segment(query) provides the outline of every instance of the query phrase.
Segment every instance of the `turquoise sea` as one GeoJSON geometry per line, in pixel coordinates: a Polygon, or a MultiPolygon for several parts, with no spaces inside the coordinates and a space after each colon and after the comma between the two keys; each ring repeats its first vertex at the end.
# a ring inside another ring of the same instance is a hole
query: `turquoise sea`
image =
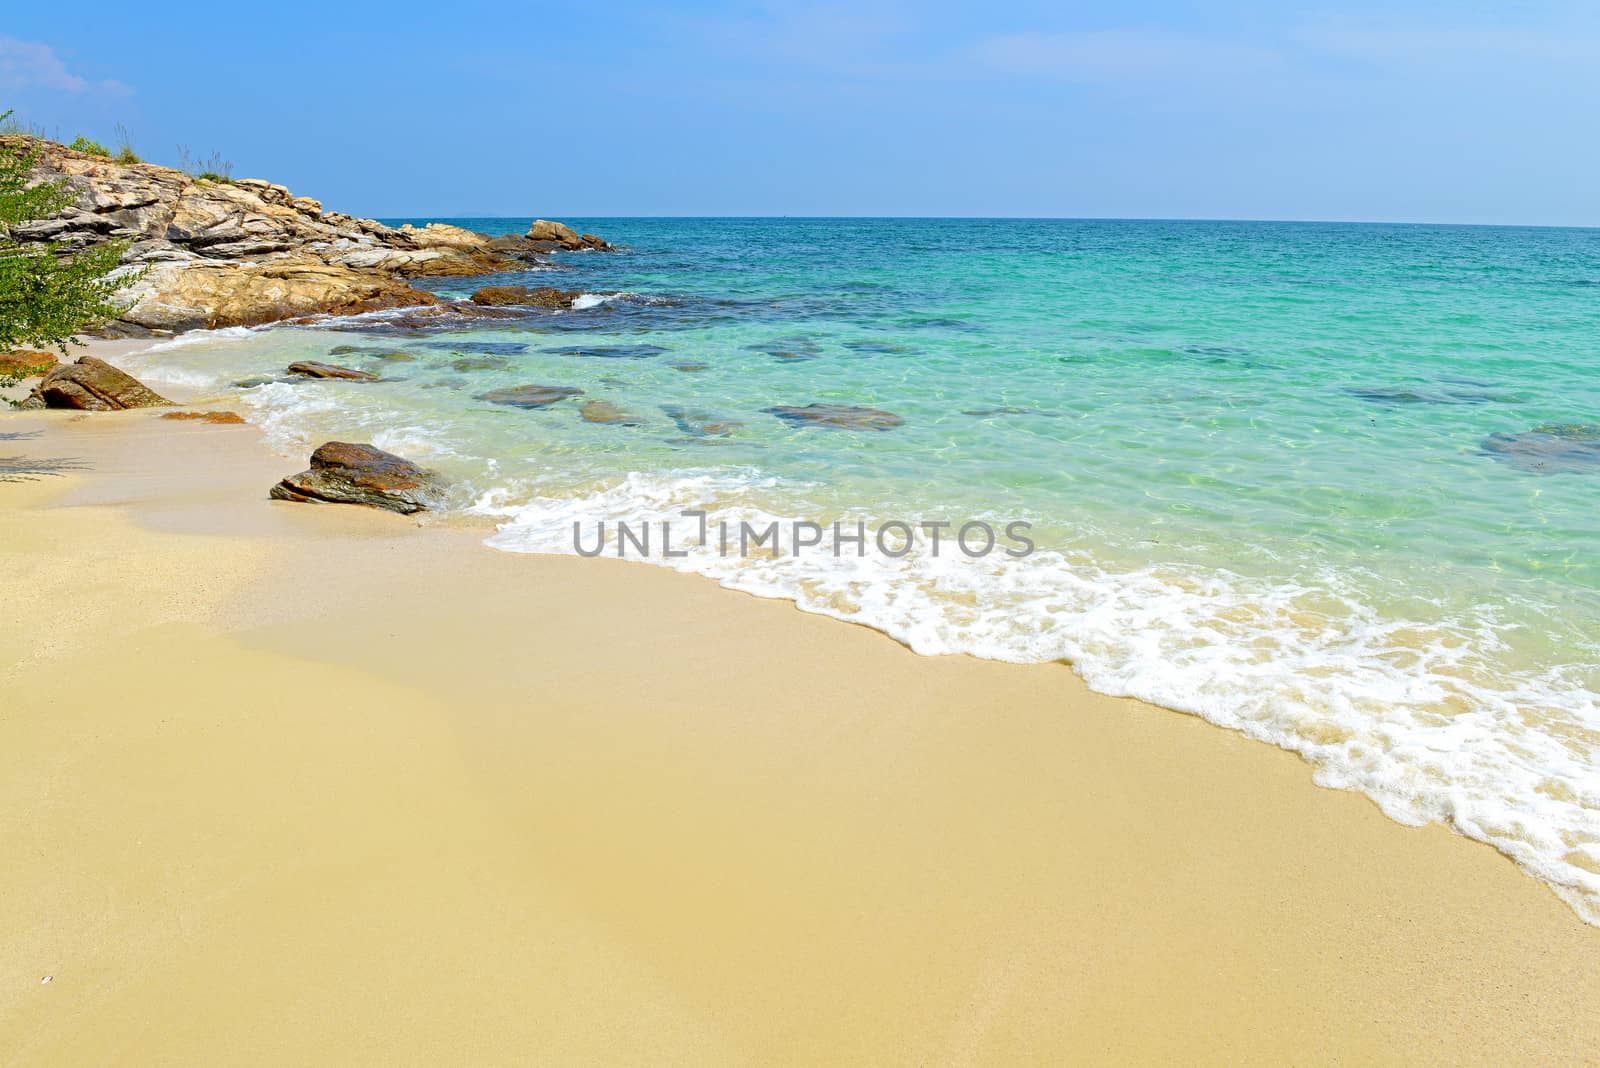
{"type": "MultiPolygon", "coordinates": [[[[1442,821],[1503,851],[1600,923],[1600,230],[1337,224],[1006,220],[567,219],[625,248],[621,252],[562,254],[555,270],[429,284],[456,297],[489,282],[556,285],[589,293],[572,308],[407,326],[404,315],[183,337],[126,361],[136,374],[182,398],[225,398],[297,461],[323,439],[368,440],[453,476],[456,510],[493,518],[492,547],[519,552],[573,552],[573,525],[672,519],[675,540],[693,541],[683,508],[748,522],[1030,522],[1033,555],[971,557],[918,536],[908,554],[720,554],[714,544],[659,562],[888,632],[923,654],[963,652],[1010,661],[1067,660],[1095,688],[1176,708],[1304,754],[1322,784],[1361,790],[1402,822],[1442,821]],[[765,410],[818,403],[872,407],[903,419],[886,430],[798,426],[765,410]],[[477,400],[487,390],[528,384],[568,386],[584,393],[534,411],[477,400]],[[291,380],[282,368],[308,357],[381,372],[376,384],[291,380]],[[626,414],[627,424],[584,421],[579,404],[600,399],[626,414]]],[[[445,220],[493,233],[522,232],[530,219],[445,220]]]]}

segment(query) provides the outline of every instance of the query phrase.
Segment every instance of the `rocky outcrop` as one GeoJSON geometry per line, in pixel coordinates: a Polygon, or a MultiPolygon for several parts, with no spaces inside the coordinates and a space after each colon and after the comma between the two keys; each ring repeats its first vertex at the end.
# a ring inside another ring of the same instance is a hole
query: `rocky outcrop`
{"type": "Polygon", "coordinates": [[[129,281],[122,294],[132,307],[104,331],[111,334],[143,334],[258,324],[313,315],[346,315],[381,309],[438,304],[437,299],[406,281],[423,276],[470,276],[517,269],[541,260],[544,252],[578,248],[609,248],[603,240],[577,235],[559,223],[545,223],[553,238],[491,237],[446,224],[398,227],[325,210],[321,202],[260,179],[230,181],[192,177],[178,170],[147,164],[122,164],[45,141],[5,136],[0,143],[11,150],[40,149],[31,177],[35,181],[65,180],[78,198],[58,216],[14,228],[14,236],[23,241],[56,242],[71,252],[121,238],[131,243],[123,261],[129,281]]]}
{"type": "Polygon", "coordinates": [[[612,251],[612,246],[593,234],[580,234],[562,223],[539,219],[532,224],[525,235],[526,240],[533,243],[538,251],[553,251],[557,249],[573,251],[587,248],[599,251],[612,251]]]}
{"type": "Polygon", "coordinates": [[[270,490],[270,498],[297,502],[359,504],[409,514],[437,506],[443,499],[446,485],[438,475],[404,459],[367,444],[327,442],[312,453],[309,470],[282,480],[270,490]]]}
{"type": "Polygon", "coordinates": [[[85,356],[74,363],[60,366],[48,373],[21,406],[25,408],[51,408],[90,411],[105,411],[167,405],[171,403],[129,375],[97,358],[85,356]]]}
{"type": "Polygon", "coordinates": [[[379,270],[354,269],[300,258],[286,258],[264,263],[195,262],[182,267],[160,268],[128,289],[125,295],[136,302],[122,317],[121,324],[151,332],[177,333],[188,330],[256,325],[317,315],[347,315],[392,308],[437,304],[439,300],[430,293],[414,288],[399,277],[379,270]]]}
{"type": "Polygon", "coordinates": [[[581,290],[564,290],[550,286],[532,287],[516,285],[487,286],[474,292],[469,299],[476,305],[495,307],[511,305],[522,306],[567,308],[578,298],[583,295],[581,290]]]}
{"type": "Polygon", "coordinates": [[[776,406],[763,410],[795,426],[808,426],[865,431],[886,431],[903,425],[904,419],[897,414],[873,408],[814,403],[806,406],[776,406]]]}
{"type": "Polygon", "coordinates": [[[288,366],[287,371],[291,374],[303,377],[319,379],[336,379],[358,381],[378,381],[380,376],[369,372],[317,361],[297,361],[288,366]]]}

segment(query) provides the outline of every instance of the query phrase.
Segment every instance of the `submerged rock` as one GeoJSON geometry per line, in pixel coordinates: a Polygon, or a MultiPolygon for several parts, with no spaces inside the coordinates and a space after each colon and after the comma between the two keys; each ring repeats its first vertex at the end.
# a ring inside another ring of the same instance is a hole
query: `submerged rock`
{"type": "Polygon", "coordinates": [[[288,372],[295,375],[319,379],[335,379],[359,381],[378,381],[380,376],[369,372],[316,361],[296,361],[287,368],[288,372]]]}
{"type": "Polygon", "coordinates": [[[821,353],[816,341],[806,335],[792,335],[777,338],[769,343],[755,343],[745,347],[749,350],[759,352],[785,362],[803,361],[817,358],[821,353]]]}
{"type": "Polygon", "coordinates": [[[729,437],[744,426],[742,422],[724,419],[706,412],[675,405],[664,405],[662,410],[684,434],[699,437],[711,436],[718,437],[729,437]]]}
{"type": "Polygon", "coordinates": [[[575,387],[540,385],[523,385],[490,391],[477,395],[477,399],[499,404],[528,409],[544,408],[570,397],[582,394],[583,390],[575,387]]]}
{"type": "Polygon", "coordinates": [[[447,341],[430,341],[422,343],[422,347],[440,350],[448,350],[458,356],[473,354],[487,354],[501,356],[518,355],[526,352],[529,346],[525,343],[505,342],[481,342],[475,341],[466,343],[447,341]]]}
{"type": "Polygon", "coordinates": [[[1600,472],[1600,424],[1543,424],[1525,432],[1513,433],[1502,432],[1489,435],[1481,445],[1486,454],[1527,471],[1540,474],[1580,471],[1600,472]]]}
{"type": "Polygon", "coordinates": [[[1061,414],[1055,411],[1017,406],[1004,406],[984,409],[963,410],[962,414],[969,416],[983,418],[1001,416],[1034,415],[1048,417],[1057,417],[1061,414]]]}
{"type": "Polygon", "coordinates": [[[763,410],[795,426],[811,426],[866,431],[886,431],[903,425],[904,419],[897,414],[873,408],[814,403],[803,407],[791,406],[776,406],[763,410]]]}
{"type": "Polygon", "coordinates": [[[49,372],[22,406],[29,408],[51,408],[90,411],[104,411],[168,405],[172,403],[124,372],[97,358],[84,356],[74,363],[60,366],[49,372]]]}
{"type": "Polygon", "coordinates": [[[160,418],[169,420],[194,421],[220,425],[235,425],[246,424],[246,420],[236,413],[231,411],[215,411],[209,412],[187,411],[163,413],[160,418]]]}
{"type": "Polygon", "coordinates": [[[359,504],[409,514],[437,506],[444,496],[444,484],[438,475],[404,459],[367,444],[327,442],[312,453],[309,470],[284,479],[270,490],[271,498],[298,502],[359,504]]]}
{"type": "Polygon", "coordinates": [[[590,358],[627,359],[636,359],[651,358],[667,351],[665,347],[649,344],[636,345],[592,346],[565,346],[548,348],[541,350],[548,354],[590,358]]]}
{"type": "Polygon", "coordinates": [[[702,372],[708,369],[709,365],[704,363],[686,361],[673,363],[669,365],[675,370],[687,373],[693,373],[702,372]]]}
{"type": "Polygon", "coordinates": [[[510,360],[502,356],[486,355],[464,356],[453,361],[451,365],[452,369],[461,373],[467,373],[479,371],[508,369],[511,365],[510,360]]]}
{"type": "Polygon", "coordinates": [[[611,402],[594,398],[584,403],[580,410],[581,418],[586,422],[609,425],[638,426],[643,421],[611,402]]]}
{"type": "Polygon", "coordinates": [[[584,292],[580,290],[564,290],[549,286],[531,287],[519,285],[505,285],[483,287],[474,292],[469,299],[474,305],[496,307],[507,305],[562,308],[569,307],[584,292]]]}

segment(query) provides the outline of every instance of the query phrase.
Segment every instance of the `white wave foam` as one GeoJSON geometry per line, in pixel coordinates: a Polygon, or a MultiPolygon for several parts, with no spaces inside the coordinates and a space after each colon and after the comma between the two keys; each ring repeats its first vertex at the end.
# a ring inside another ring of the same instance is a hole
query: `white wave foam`
{"type": "Polygon", "coordinates": [[[1468,836],[1491,844],[1550,885],[1590,923],[1600,922],[1600,704],[1581,679],[1556,671],[1519,673],[1502,667],[1494,611],[1488,606],[1439,622],[1385,618],[1364,602],[1352,577],[1328,571],[1299,584],[1276,584],[1223,571],[1176,567],[1110,570],[1083,553],[1038,552],[1028,558],[931,556],[925,544],[904,558],[835,556],[825,552],[742,559],[686,544],[697,531],[681,510],[701,507],[732,524],[791,521],[740,505],[748,491],[773,484],[747,472],[662,479],[634,474],[605,490],[574,499],[532,497],[519,485],[482,494],[472,511],[507,519],[486,544],[506,551],[571,554],[575,521],[591,547],[599,519],[673,523],[674,546],[691,549],[684,559],[652,559],[753,594],[792,600],[805,610],[875,627],[925,655],[962,652],[1009,662],[1068,661],[1093,688],[1178,709],[1301,754],[1313,764],[1318,784],[1366,792],[1392,818],[1412,825],[1441,819],[1468,836]]]}
{"type": "Polygon", "coordinates": [[[251,338],[264,328],[236,326],[209,330],[192,330],[165,341],[159,342],[139,351],[138,355],[166,352],[199,344],[215,345],[233,341],[251,338]]]}
{"type": "Polygon", "coordinates": [[[573,310],[586,310],[605,305],[626,295],[619,293],[609,294],[601,294],[583,293],[573,300],[571,306],[573,310]]]}

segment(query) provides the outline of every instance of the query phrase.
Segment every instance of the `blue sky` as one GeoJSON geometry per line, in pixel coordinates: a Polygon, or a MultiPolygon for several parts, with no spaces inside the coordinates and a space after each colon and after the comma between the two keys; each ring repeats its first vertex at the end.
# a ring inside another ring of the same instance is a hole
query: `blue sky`
{"type": "Polygon", "coordinates": [[[173,164],[180,144],[200,158],[221,151],[240,176],[264,176],[362,215],[974,215],[1391,220],[1600,225],[1600,3],[1545,0],[1272,3],[1238,0],[1057,3],[639,4],[622,1],[535,4],[279,3],[267,5],[170,5],[160,18],[107,3],[13,5],[0,24],[0,106],[61,135],[111,139],[120,121],[147,158],[173,164]]]}

